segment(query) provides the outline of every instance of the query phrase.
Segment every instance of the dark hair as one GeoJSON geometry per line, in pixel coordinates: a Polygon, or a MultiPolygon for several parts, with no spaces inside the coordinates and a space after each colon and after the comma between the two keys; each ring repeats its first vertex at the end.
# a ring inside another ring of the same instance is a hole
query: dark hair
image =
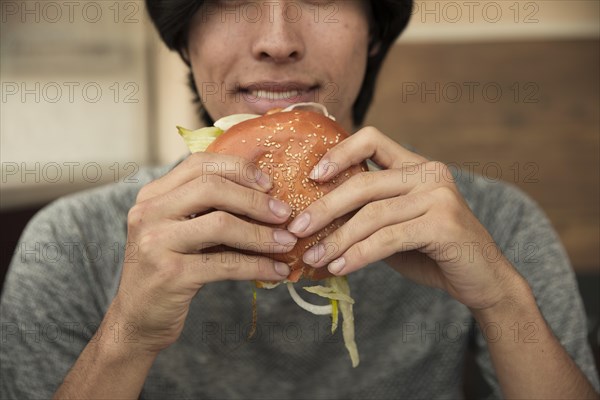
{"type": "MultiPolygon", "coordinates": [[[[406,26],[410,18],[413,0],[370,0],[373,21],[371,25],[371,42],[369,46],[369,50],[376,48],[375,54],[369,56],[365,75],[360,92],[353,106],[353,121],[355,125],[361,125],[372,101],[377,77],[384,59],[396,39],[406,26]]],[[[190,67],[190,63],[181,51],[187,47],[188,34],[192,17],[200,8],[204,4],[204,0],[146,0],[147,8],[150,16],[162,39],[169,49],[178,51],[183,60],[190,67]]],[[[201,105],[201,100],[191,70],[188,75],[189,85],[195,95],[195,102],[201,105]]],[[[200,115],[203,121],[209,126],[213,124],[212,117],[200,106],[200,115]]]]}

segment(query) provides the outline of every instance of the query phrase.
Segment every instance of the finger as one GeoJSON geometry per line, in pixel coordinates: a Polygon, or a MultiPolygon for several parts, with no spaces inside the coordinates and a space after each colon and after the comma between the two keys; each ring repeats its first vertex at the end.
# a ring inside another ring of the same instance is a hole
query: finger
{"type": "Polygon", "coordinates": [[[367,159],[370,159],[385,169],[400,168],[405,164],[420,164],[427,161],[425,158],[404,148],[393,140],[375,128],[371,127],[365,127],[341,142],[329,150],[316,165],[310,175],[311,178],[320,181],[326,181],[353,165],[358,164],[367,159]]]}
{"type": "MultiPolygon", "coordinates": [[[[432,188],[439,180],[434,176],[429,183],[421,184],[422,174],[418,172],[406,174],[404,170],[390,169],[373,172],[362,172],[351,177],[341,185],[311,204],[291,222],[287,229],[299,237],[306,237],[320,230],[336,218],[340,217],[368,203],[379,200],[409,194],[418,186],[420,191],[424,191],[428,188],[432,188]]],[[[377,220],[380,216],[374,216],[377,220]]]]}
{"type": "Polygon", "coordinates": [[[346,223],[304,253],[303,261],[317,268],[324,266],[340,256],[353,245],[369,237],[379,230],[421,217],[430,209],[432,201],[431,197],[424,193],[417,193],[378,201],[370,203],[364,207],[346,223]]]}
{"type": "Polygon", "coordinates": [[[193,153],[167,174],[144,186],[140,191],[138,195],[137,201],[141,202],[153,197],[167,193],[180,186],[200,176],[218,176],[236,183],[243,186],[266,192],[272,187],[269,176],[261,171],[255,164],[243,158],[235,156],[203,152],[193,153]]]}
{"type": "Polygon", "coordinates": [[[249,217],[256,220],[271,223],[284,223],[288,218],[292,211],[289,205],[266,194],[251,188],[245,187],[219,176],[212,175],[198,177],[163,195],[157,196],[135,206],[146,210],[146,221],[162,218],[168,218],[174,220],[183,220],[194,214],[201,214],[214,209],[222,210],[249,217]]]}
{"type": "Polygon", "coordinates": [[[413,251],[398,252],[393,254],[385,259],[386,264],[406,278],[427,286],[446,289],[445,279],[441,270],[436,262],[425,254],[419,251],[411,250],[413,251]]]}
{"type": "Polygon", "coordinates": [[[269,254],[290,252],[298,239],[286,230],[274,228],[249,222],[223,211],[215,211],[208,214],[187,221],[174,223],[166,230],[165,239],[168,243],[169,248],[180,253],[194,253],[221,244],[243,250],[269,254]]]}
{"type": "Polygon", "coordinates": [[[426,242],[419,232],[422,228],[424,217],[419,218],[398,224],[385,227],[377,231],[367,238],[359,242],[354,244],[339,257],[330,262],[327,268],[333,275],[340,276],[346,275],[370,264],[390,256],[399,251],[410,251],[419,249],[426,242]]]}
{"type": "Polygon", "coordinates": [[[228,280],[250,280],[273,281],[280,281],[286,278],[290,272],[289,266],[284,263],[275,261],[269,258],[262,256],[251,256],[233,252],[223,252],[219,253],[213,253],[190,255],[185,255],[183,259],[183,278],[187,284],[198,286],[207,283],[228,280]]]}

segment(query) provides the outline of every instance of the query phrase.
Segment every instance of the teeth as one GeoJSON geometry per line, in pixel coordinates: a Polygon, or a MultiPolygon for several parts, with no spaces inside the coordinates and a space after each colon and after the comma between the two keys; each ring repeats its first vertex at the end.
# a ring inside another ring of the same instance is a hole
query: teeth
{"type": "Polygon", "coordinates": [[[292,90],[281,92],[276,92],[264,90],[251,90],[250,92],[251,96],[257,99],[277,100],[294,98],[300,95],[300,91],[296,90],[292,90]]]}

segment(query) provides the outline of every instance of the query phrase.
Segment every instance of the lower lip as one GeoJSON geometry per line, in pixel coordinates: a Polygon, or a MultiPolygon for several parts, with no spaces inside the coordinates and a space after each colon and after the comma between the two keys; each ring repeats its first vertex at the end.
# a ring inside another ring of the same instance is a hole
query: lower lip
{"type": "Polygon", "coordinates": [[[268,95],[258,95],[254,92],[248,91],[243,91],[239,92],[240,96],[240,101],[247,105],[247,106],[252,113],[259,114],[264,114],[268,111],[274,108],[285,108],[292,104],[303,102],[319,102],[317,88],[315,87],[310,89],[299,91],[296,93],[290,94],[290,97],[278,98],[278,94],[274,92],[273,96],[268,95]]]}

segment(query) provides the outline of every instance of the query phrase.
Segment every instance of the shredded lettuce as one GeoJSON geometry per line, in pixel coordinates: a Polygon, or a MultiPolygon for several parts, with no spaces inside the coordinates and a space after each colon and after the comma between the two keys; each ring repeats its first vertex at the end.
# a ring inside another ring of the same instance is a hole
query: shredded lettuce
{"type": "MultiPolygon", "coordinates": [[[[360,361],[357,346],[355,340],[354,320],[353,311],[353,306],[351,302],[345,301],[339,301],[339,307],[343,318],[342,329],[344,341],[352,362],[352,367],[357,367],[360,361]]],[[[350,289],[346,277],[334,277],[332,278],[328,278],[327,282],[330,286],[332,288],[338,292],[350,297],[350,289]]]]}
{"type": "Polygon", "coordinates": [[[330,286],[326,287],[320,285],[316,285],[318,286],[304,287],[302,288],[309,292],[329,299],[345,301],[354,304],[354,299],[330,286]]]}
{"type": "Polygon", "coordinates": [[[251,339],[255,334],[256,332],[258,315],[257,314],[257,293],[256,289],[254,285],[252,285],[253,298],[252,301],[252,322],[250,330],[249,330],[247,339],[251,339]]]}
{"type": "Polygon", "coordinates": [[[353,307],[354,301],[350,295],[350,288],[345,277],[333,277],[326,280],[327,287],[321,286],[303,287],[307,291],[329,299],[331,300],[332,327],[332,334],[336,330],[338,323],[338,306],[343,318],[342,330],[344,341],[352,362],[353,368],[359,365],[359,356],[357,346],[355,341],[353,307]]]}
{"type": "Polygon", "coordinates": [[[332,326],[331,331],[333,335],[337,329],[339,316],[338,315],[338,300],[331,299],[330,301],[332,306],[332,326]]]}

